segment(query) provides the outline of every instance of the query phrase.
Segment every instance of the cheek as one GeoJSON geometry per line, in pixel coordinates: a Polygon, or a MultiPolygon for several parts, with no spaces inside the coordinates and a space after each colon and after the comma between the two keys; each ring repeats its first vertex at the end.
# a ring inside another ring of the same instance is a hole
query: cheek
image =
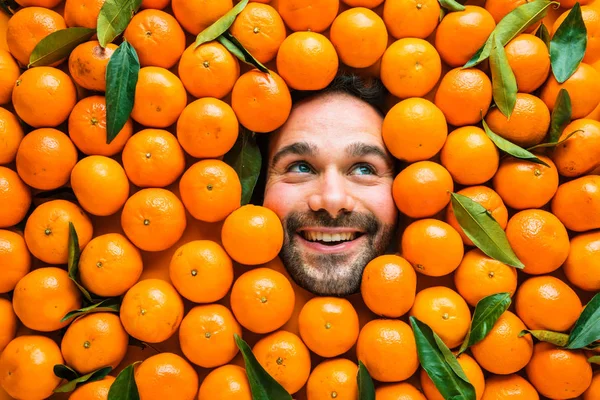
{"type": "Polygon", "coordinates": [[[284,219],[290,212],[306,208],[307,201],[305,195],[306,191],[301,190],[298,186],[291,185],[283,183],[275,183],[266,187],[263,205],[276,213],[280,219],[284,219]]]}
{"type": "Polygon", "coordinates": [[[360,204],[369,211],[373,213],[382,223],[389,225],[396,225],[398,212],[393,199],[391,182],[390,185],[382,185],[374,187],[362,188],[355,198],[358,199],[360,204]]]}

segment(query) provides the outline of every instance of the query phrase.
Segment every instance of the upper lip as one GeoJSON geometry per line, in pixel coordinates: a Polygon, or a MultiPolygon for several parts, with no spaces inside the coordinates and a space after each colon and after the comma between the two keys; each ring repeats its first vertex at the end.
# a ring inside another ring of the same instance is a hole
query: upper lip
{"type": "Polygon", "coordinates": [[[340,233],[363,233],[364,231],[358,229],[352,228],[337,228],[317,227],[307,227],[299,229],[298,228],[298,232],[319,232],[331,234],[340,233]]]}

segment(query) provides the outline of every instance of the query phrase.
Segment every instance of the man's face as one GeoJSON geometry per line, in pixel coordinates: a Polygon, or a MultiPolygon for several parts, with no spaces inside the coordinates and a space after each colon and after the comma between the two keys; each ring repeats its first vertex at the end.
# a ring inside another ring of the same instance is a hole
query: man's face
{"type": "Polygon", "coordinates": [[[335,93],[314,97],[295,106],[286,124],[270,139],[268,169],[264,205],[277,213],[284,226],[285,238],[280,256],[291,276],[300,286],[318,295],[348,295],[359,291],[363,269],[369,261],[385,252],[393,238],[397,219],[397,212],[392,196],[393,172],[393,159],[384,146],[381,131],[383,119],[370,105],[350,95],[335,93]]]}

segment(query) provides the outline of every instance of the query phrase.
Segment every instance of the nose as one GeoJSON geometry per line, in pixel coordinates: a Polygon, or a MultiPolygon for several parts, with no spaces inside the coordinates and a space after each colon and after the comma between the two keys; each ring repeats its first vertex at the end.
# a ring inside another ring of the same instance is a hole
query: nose
{"type": "Polygon", "coordinates": [[[332,218],[336,218],[342,212],[350,212],[354,210],[355,204],[355,199],[349,191],[345,177],[341,175],[337,169],[332,168],[325,171],[318,182],[318,186],[313,194],[309,195],[308,204],[312,211],[326,210],[332,218]]]}

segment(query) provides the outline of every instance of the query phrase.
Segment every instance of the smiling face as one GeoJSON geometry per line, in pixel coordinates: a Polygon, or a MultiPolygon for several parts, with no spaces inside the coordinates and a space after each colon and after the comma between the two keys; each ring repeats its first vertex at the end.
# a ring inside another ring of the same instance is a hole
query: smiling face
{"type": "Polygon", "coordinates": [[[277,213],[284,226],[285,238],[280,257],[294,281],[302,287],[318,295],[348,295],[359,291],[363,269],[369,261],[385,252],[393,238],[397,220],[397,212],[392,196],[392,187],[394,176],[393,159],[384,146],[381,131],[383,118],[374,108],[353,96],[341,93],[329,93],[308,99],[296,105],[285,125],[270,139],[267,181],[265,190],[264,205],[277,213]]]}

